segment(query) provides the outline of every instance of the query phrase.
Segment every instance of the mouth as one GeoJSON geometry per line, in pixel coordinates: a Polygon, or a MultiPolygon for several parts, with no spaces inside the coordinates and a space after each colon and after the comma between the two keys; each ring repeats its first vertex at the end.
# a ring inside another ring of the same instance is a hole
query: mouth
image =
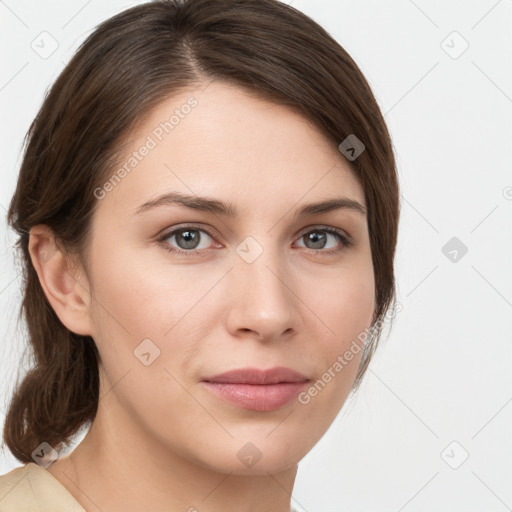
{"type": "Polygon", "coordinates": [[[282,367],[277,367],[266,370],[262,370],[254,368],[246,368],[234,370],[203,379],[202,383],[204,387],[218,397],[227,401],[238,407],[249,410],[263,412],[276,410],[293,401],[310,380],[300,373],[291,369],[282,367]]]}

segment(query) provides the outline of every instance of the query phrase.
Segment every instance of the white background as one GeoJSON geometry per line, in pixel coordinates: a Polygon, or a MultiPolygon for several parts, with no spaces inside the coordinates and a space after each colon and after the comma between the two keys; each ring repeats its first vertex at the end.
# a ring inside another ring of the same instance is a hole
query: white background
{"type": "MultiPolygon", "coordinates": [[[[318,21],[350,53],[369,81],[391,131],[400,173],[402,210],[397,259],[398,298],[403,307],[388,338],[384,339],[355,400],[349,400],[327,434],[301,463],[292,501],[296,509],[309,512],[374,511],[498,512],[512,510],[512,339],[509,328],[512,309],[512,179],[510,151],[512,146],[512,0],[459,1],[423,0],[363,1],[293,0],[292,5],[318,21]],[[454,263],[441,250],[455,236],[469,249],[454,263]]],[[[43,96],[86,35],[102,20],[138,2],[89,0],[55,1],[0,0],[0,33],[3,59],[0,69],[1,144],[0,205],[0,328],[1,422],[25,346],[22,329],[16,321],[20,300],[20,280],[12,252],[13,233],[6,229],[5,214],[16,183],[23,137],[42,102],[43,96]],[[43,60],[30,46],[42,31],[48,31],[60,46],[49,58],[43,60]]],[[[0,455],[0,475],[20,465],[5,448],[0,455]]]]}

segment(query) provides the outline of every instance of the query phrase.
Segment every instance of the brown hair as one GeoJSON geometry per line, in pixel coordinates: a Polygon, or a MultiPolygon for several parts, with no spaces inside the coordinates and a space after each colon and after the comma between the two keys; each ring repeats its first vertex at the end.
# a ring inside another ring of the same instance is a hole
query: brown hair
{"type": "Polygon", "coordinates": [[[365,144],[365,150],[350,163],[365,192],[376,289],[373,336],[365,348],[353,388],[357,389],[380,338],[382,321],[395,299],[394,259],[399,217],[399,192],[392,145],[382,114],[365,78],[349,55],[321,26],[299,11],[276,0],[159,0],[131,8],[101,23],[82,45],[52,86],[24,139],[25,150],[16,189],[8,214],[8,221],[18,234],[24,274],[24,293],[20,314],[24,314],[35,364],[16,388],[7,413],[3,434],[7,447],[21,462],[32,462],[32,453],[43,440],[59,450],[84,424],[95,418],[99,395],[98,352],[92,338],[70,332],[58,319],[42,289],[28,251],[29,229],[38,223],[50,226],[62,247],[85,262],[87,243],[96,202],[93,192],[109,175],[125,136],[166,97],[211,79],[222,80],[250,89],[262,98],[297,109],[337,145],[353,134],[365,144]]]}

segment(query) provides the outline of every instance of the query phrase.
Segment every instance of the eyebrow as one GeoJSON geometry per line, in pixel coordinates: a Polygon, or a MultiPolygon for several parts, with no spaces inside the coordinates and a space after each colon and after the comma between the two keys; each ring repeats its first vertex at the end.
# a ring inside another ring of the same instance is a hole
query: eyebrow
{"type": "MultiPolygon", "coordinates": [[[[168,192],[144,203],[135,209],[133,216],[157,207],[179,205],[191,209],[221,215],[227,217],[234,218],[238,216],[238,209],[231,203],[226,203],[212,198],[195,196],[185,194],[178,192],[168,192]]],[[[337,197],[330,199],[304,205],[297,209],[295,216],[298,219],[308,216],[333,211],[339,209],[344,209],[351,210],[366,216],[367,208],[355,200],[345,197],[337,197]]]]}

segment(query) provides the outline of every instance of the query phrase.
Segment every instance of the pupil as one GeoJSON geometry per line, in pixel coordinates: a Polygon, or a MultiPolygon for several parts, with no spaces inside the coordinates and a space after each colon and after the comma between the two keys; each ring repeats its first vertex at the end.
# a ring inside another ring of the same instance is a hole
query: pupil
{"type": "Polygon", "coordinates": [[[185,249],[193,249],[198,246],[199,237],[196,231],[186,230],[181,232],[177,236],[177,241],[180,246],[185,249]]]}
{"type": "Polygon", "coordinates": [[[311,241],[315,246],[309,248],[316,249],[323,248],[325,245],[326,239],[326,235],[324,234],[320,234],[317,232],[313,233],[312,233],[307,236],[308,241],[311,241]]]}

